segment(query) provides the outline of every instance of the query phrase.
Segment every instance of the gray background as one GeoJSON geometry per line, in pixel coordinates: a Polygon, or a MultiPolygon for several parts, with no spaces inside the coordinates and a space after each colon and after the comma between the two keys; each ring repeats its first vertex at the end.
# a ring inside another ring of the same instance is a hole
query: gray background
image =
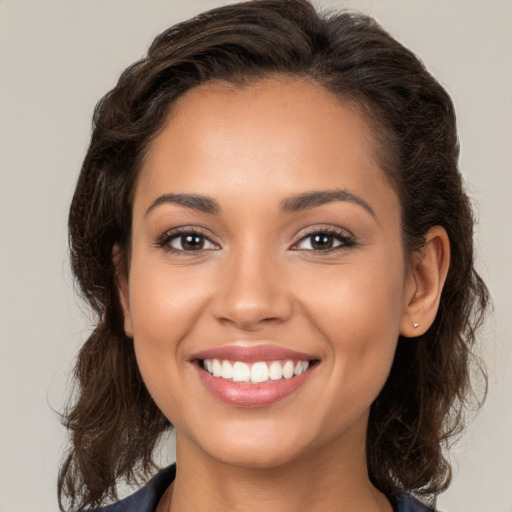
{"type": "MultiPolygon", "coordinates": [[[[66,437],[54,411],[63,407],[74,357],[90,326],[83,306],[75,299],[67,264],[66,215],[77,174],[87,146],[92,111],[96,101],[113,86],[121,70],[142,55],[154,36],[167,26],[223,2],[202,0],[136,0],[44,0],[40,1],[0,0],[0,287],[0,411],[0,512],[20,510],[56,511],[56,474],[66,437]]],[[[511,286],[512,226],[511,187],[512,93],[512,0],[322,0],[319,5],[356,8],[375,16],[392,34],[416,52],[453,96],[458,112],[462,150],[461,167],[475,201],[480,222],[477,228],[479,268],[494,295],[495,309],[482,338],[482,351],[490,370],[490,390],[486,406],[474,420],[453,452],[456,475],[452,486],[438,502],[444,512],[512,512],[512,372],[508,371],[512,362],[512,307],[511,286]]]]}

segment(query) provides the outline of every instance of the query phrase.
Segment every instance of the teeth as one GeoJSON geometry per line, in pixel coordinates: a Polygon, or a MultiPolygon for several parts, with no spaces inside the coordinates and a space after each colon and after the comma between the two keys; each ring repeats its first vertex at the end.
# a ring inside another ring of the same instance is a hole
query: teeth
{"type": "Polygon", "coordinates": [[[222,376],[222,370],[220,362],[216,359],[215,358],[212,362],[212,372],[215,377],[219,377],[222,376]]]}
{"type": "Polygon", "coordinates": [[[226,379],[234,377],[233,376],[233,368],[230,362],[228,361],[223,361],[221,367],[221,376],[226,379]]]}
{"type": "Polygon", "coordinates": [[[309,361],[298,361],[294,362],[290,360],[285,361],[257,362],[250,365],[244,362],[213,359],[213,360],[207,359],[203,361],[203,368],[215,377],[218,377],[235,382],[245,382],[260,383],[267,382],[269,379],[273,381],[283,379],[289,379],[306,371],[309,366],[309,361]]]}
{"type": "Polygon", "coordinates": [[[269,370],[266,363],[262,362],[256,362],[251,368],[251,381],[254,383],[259,383],[267,381],[269,378],[269,370]]]}
{"type": "Polygon", "coordinates": [[[309,366],[309,362],[307,361],[298,361],[294,368],[294,375],[298,375],[306,371],[309,366]]]}
{"type": "Polygon", "coordinates": [[[292,361],[286,361],[286,362],[283,367],[283,376],[285,379],[289,379],[293,377],[294,371],[294,365],[292,361]]]}
{"type": "MultiPolygon", "coordinates": [[[[246,363],[236,361],[233,366],[232,377],[234,382],[249,382],[251,375],[251,371],[250,367],[246,363]]],[[[229,377],[225,377],[222,375],[223,378],[231,378],[229,377]]]]}
{"type": "Polygon", "coordinates": [[[269,376],[271,380],[277,380],[281,379],[283,375],[283,371],[281,363],[277,361],[275,361],[270,364],[269,372],[269,376]]]}

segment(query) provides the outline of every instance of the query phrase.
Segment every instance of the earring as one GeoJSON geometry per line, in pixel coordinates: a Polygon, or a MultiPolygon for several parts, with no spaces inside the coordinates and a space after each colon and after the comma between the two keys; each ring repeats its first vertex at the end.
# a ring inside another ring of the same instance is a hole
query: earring
{"type": "Polygon", "coordinates": [[[415,322],[413,322],[412,325],[414,328],[418,328],[419,327],[419,323],[415,322]]]}

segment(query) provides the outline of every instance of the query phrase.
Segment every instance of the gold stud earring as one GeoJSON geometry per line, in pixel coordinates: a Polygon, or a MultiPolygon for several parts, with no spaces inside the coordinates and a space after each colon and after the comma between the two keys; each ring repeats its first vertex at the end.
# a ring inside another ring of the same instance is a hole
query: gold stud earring
{"type": "Polygon", "coordinates": [[[414,328],[418,328],[419,327],[419,323],[415,322],[412,323],[412,324],[414,328]]]}

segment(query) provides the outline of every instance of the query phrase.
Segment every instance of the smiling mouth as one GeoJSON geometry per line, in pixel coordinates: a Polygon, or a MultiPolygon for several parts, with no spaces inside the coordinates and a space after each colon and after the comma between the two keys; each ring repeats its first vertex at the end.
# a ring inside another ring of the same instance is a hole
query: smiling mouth
{"type": "Polygon", "coordinates": [[[288,380],[298,376],[304,373],[318,362],[317,360],[282,360],[249,362],[225,360],[215,358],[198,360],[199,367],[204,370],[214,377],[233,383],[260,384],[275,381],[288,380]]]}

